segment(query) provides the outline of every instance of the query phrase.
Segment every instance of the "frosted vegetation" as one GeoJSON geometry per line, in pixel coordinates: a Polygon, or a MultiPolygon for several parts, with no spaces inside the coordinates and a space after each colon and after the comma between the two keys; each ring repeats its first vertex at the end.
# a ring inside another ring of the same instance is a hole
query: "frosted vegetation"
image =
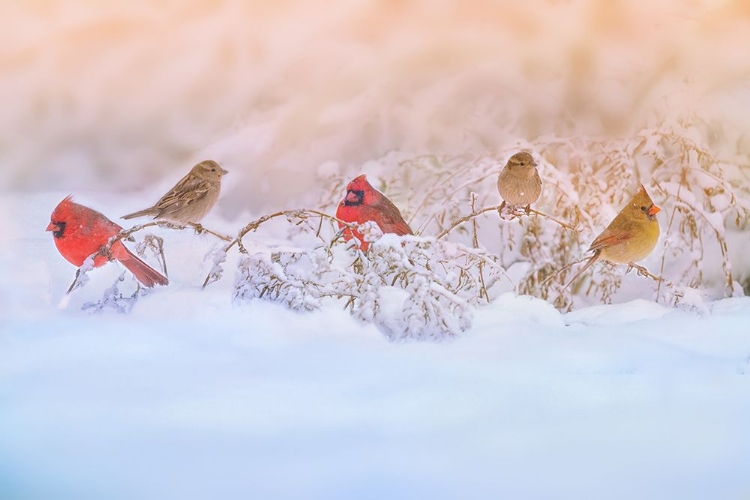
{"type": "MultiPolygon", "coordinates": [[[[750,288],[750,262],[746,257],[750,204],[748,107],[750,62],[737,47],[750,43],[750,13],[742,1],[711,4],[686,17],[679,0],[656,2],[646,14],[630,2],[540,1],[523,4],[470,2],[391,3],[341,2],[323,12],[315,2],[299,2],[294,9],[229,1],[179,2],[157,9],[148,2],[108,3],[78,11],[57,2],[44,30],[37,23],[43,4],[3,5],[17,22],[3,69],[17,78],[2,78],[3,92],[16,95],[0,120],[4,141],[0,181],[14,189],[133,191],[133,199],[155,199],[196,161],[212,157],[230,171],[217,214],[234,224],[229,243],[221,243],[206,257],[214,263],[203,286],[231,279],[234,304],[266,299],[303,312],[336,303],[364,321],[373,322],[390,338],[434,339],[457,335],[471,325],[473,311],[508,291],[544,299],[563,312],[585,305],[642,298],[677,307],[699,307],[701,300],[744,295],[750,288]],[[642,263],[652,277],[599,263],[569,290],[564,287],[589,245],[634,192],[640,181],[658,205],[662,236],[654,253],[642,263]],[[340,238],[332,216],[349,180],[362,172],[398,206],[418,236],[399,239],[366,229],[374,243],[366,256],[340,238]],[[538,162],[544,190],[531,216],[500,216],[495,181],[507,158],[520,149],[530,149],[538,162]]],[[[86,308],[131,311],[140,292],[120,291],[116,283],[86,308]]],[[[140,248],[155,263],[159,245],[145,244],[140,248]]],[[[141,242],[151,227],[131,233],[141,242]]],[[[169,248],[169,232],[158,232],[169,248]]]]}

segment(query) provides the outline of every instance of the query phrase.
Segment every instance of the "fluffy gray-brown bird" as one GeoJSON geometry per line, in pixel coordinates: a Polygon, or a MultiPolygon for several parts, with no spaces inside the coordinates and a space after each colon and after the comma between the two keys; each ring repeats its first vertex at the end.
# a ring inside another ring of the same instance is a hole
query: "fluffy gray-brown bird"
{"type": "Polygon", "coordinates": [[[536,201],[540,196],[542,184],[537,168],[537,164],[530,153],[525,150],[512,155],[498,177],[497,184],[498,191],[503,200],[502,209],[506,204],[514,207],[521,206],[528,212],[530,208],[530,204],[536,201]]]}
{"type": "Polygon", "coordinates": [[[204,160],[194,166],[188,174],[184,177],[152,207],[123,216],[123,220],[145,216],[151,216],[155,219],[161,219],[180,224],[199,223],[217,202],[220,192],[222,176],[229,173],[212,160],[204,160]]]}

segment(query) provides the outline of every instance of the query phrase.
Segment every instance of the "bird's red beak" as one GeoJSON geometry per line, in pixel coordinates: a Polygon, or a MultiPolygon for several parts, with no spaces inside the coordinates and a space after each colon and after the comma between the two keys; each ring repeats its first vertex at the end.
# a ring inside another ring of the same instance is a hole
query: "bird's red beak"
{"type": "Polygon", "coordinates": [[[648,211],[648,214],[652,216],[657,214],[660,210],[661,209],[657,206],[652,204],[648,211]]]}
{"type": "Polygon", "coordinates": [[[56,231],[59,229],[57,225],[53,222],[50,222],[47,227],[46,230],[47,231],[56,231]]]}
{"type": "Polygon", "coordinates": [[[360,201],[358,195],[353,191],[348,191],[345,200],[347,201],[346,202],[354,204],[359,202],[360,201]]]}

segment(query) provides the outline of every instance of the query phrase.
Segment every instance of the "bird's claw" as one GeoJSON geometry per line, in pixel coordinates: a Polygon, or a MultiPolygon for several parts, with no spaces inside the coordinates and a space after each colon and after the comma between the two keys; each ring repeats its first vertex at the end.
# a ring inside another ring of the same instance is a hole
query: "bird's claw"
{"type": "Polygon", "coordinates": [[[99,249],[98,253],[102,256],[107,258],[109,260],[113,260],[111,253],[111,251],[108,245],[101,245],[99,249]]]}

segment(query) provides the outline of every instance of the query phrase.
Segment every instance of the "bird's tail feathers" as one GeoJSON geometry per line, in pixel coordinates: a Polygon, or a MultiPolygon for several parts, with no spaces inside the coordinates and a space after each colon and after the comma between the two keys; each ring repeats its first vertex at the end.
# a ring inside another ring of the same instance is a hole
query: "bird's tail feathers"
{"type": "Polygon", "coordinates": [[[153,208],[149,208],[147,209],[141,210],[136,212],[125,215],[120,218],[124,219],[130,219],[135,218],[152,215],[156,215],[153,208]]]}
{"type": "Polygon", "coordinates": [[[139,258],[123,245],[115,243],[112,247],[112,255],[128,269],[145,287],[150,288],[157,284],[164,286],[169,284],[168,279],[139,258]]]}
{"type": "Polygon", "coordinates": [[[600,251],[596,251],[592,257],[588,259],[578,272],[568,282],[563,288],[567,288],[571,285],[590,267],[598,260],[600,255],[600,251]]]}

